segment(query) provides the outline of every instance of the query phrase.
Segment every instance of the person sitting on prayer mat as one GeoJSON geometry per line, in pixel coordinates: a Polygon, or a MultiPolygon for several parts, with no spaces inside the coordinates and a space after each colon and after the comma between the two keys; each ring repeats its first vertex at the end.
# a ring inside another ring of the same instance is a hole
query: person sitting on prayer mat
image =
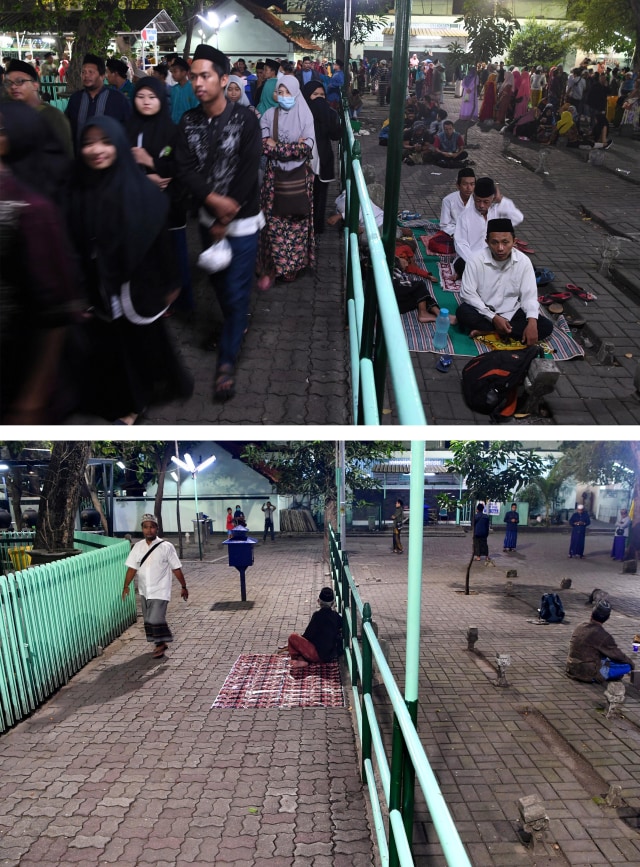
{"type": "Polygon", "coordinates": [[[319,611],[314,612],[306,629],[302,635],[294,633],[289,636],[287,648],[281,648],[280,653],[289,652],[291,669],[305,668],[310,663],[317,663],[328,662],[337,658],[342,651],[342,620],[339,614],[334,610],[335,600],[334,590],[330,587],[323,587],[318,598],[319,611]]]}
{"type": "Polygon", "coordinates": [[[489,220],[487,224],[487,246],[467,263],[463,276],[457,318],[460,329],[474,337],[494,332],[527,345],[532,345],[549,337],[553,329],[553,323],[545,317],[539,318],[538,292],[533,265],[527,256],[514,248],[515,234],[511,220],[503,218],[489,220]]]}

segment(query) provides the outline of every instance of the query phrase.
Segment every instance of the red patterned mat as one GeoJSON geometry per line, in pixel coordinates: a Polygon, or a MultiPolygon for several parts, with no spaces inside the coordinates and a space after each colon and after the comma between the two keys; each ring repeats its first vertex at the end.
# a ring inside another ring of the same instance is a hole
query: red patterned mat
{"type": "Polygon", "coordinates": [[[345,705],[338,662],[311,664],[307,667],[290,672],[289,656],[261,654],[243,654],[238,657],[211,708],[288,708],[311,707],[341,707],[345,705]]]}

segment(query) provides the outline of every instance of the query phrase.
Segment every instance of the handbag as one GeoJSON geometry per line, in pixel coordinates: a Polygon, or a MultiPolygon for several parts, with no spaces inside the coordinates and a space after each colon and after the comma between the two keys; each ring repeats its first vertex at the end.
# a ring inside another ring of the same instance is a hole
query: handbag
{"type": "MultiPolygon", "coordinates": [[[[307,170],[306,161],[301,165],[288,171],[276,166],[274,170],[274,198],[272,212],[274,216],[283,217],[306,217],[311,215],[311,204],[307,189],[307,170]]],[[[278,140],[278,108],[274,113],[273,138],[278,140]]]]}

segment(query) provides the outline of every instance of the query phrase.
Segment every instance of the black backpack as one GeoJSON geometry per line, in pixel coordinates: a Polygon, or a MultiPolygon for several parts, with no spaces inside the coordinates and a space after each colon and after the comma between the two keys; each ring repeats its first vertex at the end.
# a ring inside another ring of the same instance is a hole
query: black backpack
{"type": "Polygon", "coordinates": [[[541,600],[541,604],[539,610],[539,618],[549,623],[560,623],[564,620],[565,614],[562,602],[557,593],[547,593],[542,595],[541,600]]]}
{"type": "Polygon", "coordinates": [[[513,350],[493,350],[474,358],[465,365],[462,372],[462,385],[464,398],[468,406],[474,411],[489,415],[494,419],[511,416],[515,412],[518,396],[518,388],[523,382],[533,359],[544,355],[542,348],[538,344],[523,349],[513,350]]]}

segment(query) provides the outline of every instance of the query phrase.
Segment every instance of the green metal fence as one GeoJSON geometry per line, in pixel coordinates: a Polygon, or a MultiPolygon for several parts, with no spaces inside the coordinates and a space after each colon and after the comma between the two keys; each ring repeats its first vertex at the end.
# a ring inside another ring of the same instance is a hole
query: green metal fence
{"type": "Polygon", "coordinates": [[[341,178],[346,194],[344,239],[347,282],[347,314],[349,329],[353,420],[355,424],[378,425],[382,417],[388,371],[399,422],[403,424],[426,425],[426,420],[394,292],[383,246],[375,220],[360,162],[360,142],[355,140],[349,118],[344,112],[344,131],[341,152],[341,178]],[[358,231],[361,211],[368,248],[369,267],[362,269],[358,231]]]}
{"type": "Polygon", "coordinates": [[[341,550],[339,535],[330,527],[330,561],[332,578],[342,617],[346,659],[352,683],[352,703],[356,714],[361,745],[362,763],[361,773],[369,793],[377,842],[383,867],[408,867],[415,864],[411,850],[415,779],[421,788],[447,864],[451,867],[472,867],[421,743],[415,725],[387,662],[373,627],[370,604],[362,602],[349,567],[347,554],[341,550]],[[372,689],[374,661],[394,713],[391,755],[389,760],[377,718],[372,689]]]}
{"type": "MultiPolygon", "coordinates": [[[[136,621],[136,606],[134,593],[122,602],[121,595],[125,570],[124,564],[130,550],[129,541],[77,531],[74,545],[84,553],[57,562],[0,575],[0,732],[5,730],[31,712],[106,646],[136,621]]],[[[16,542],[0,538],[2,545],[16,542]]]]}

